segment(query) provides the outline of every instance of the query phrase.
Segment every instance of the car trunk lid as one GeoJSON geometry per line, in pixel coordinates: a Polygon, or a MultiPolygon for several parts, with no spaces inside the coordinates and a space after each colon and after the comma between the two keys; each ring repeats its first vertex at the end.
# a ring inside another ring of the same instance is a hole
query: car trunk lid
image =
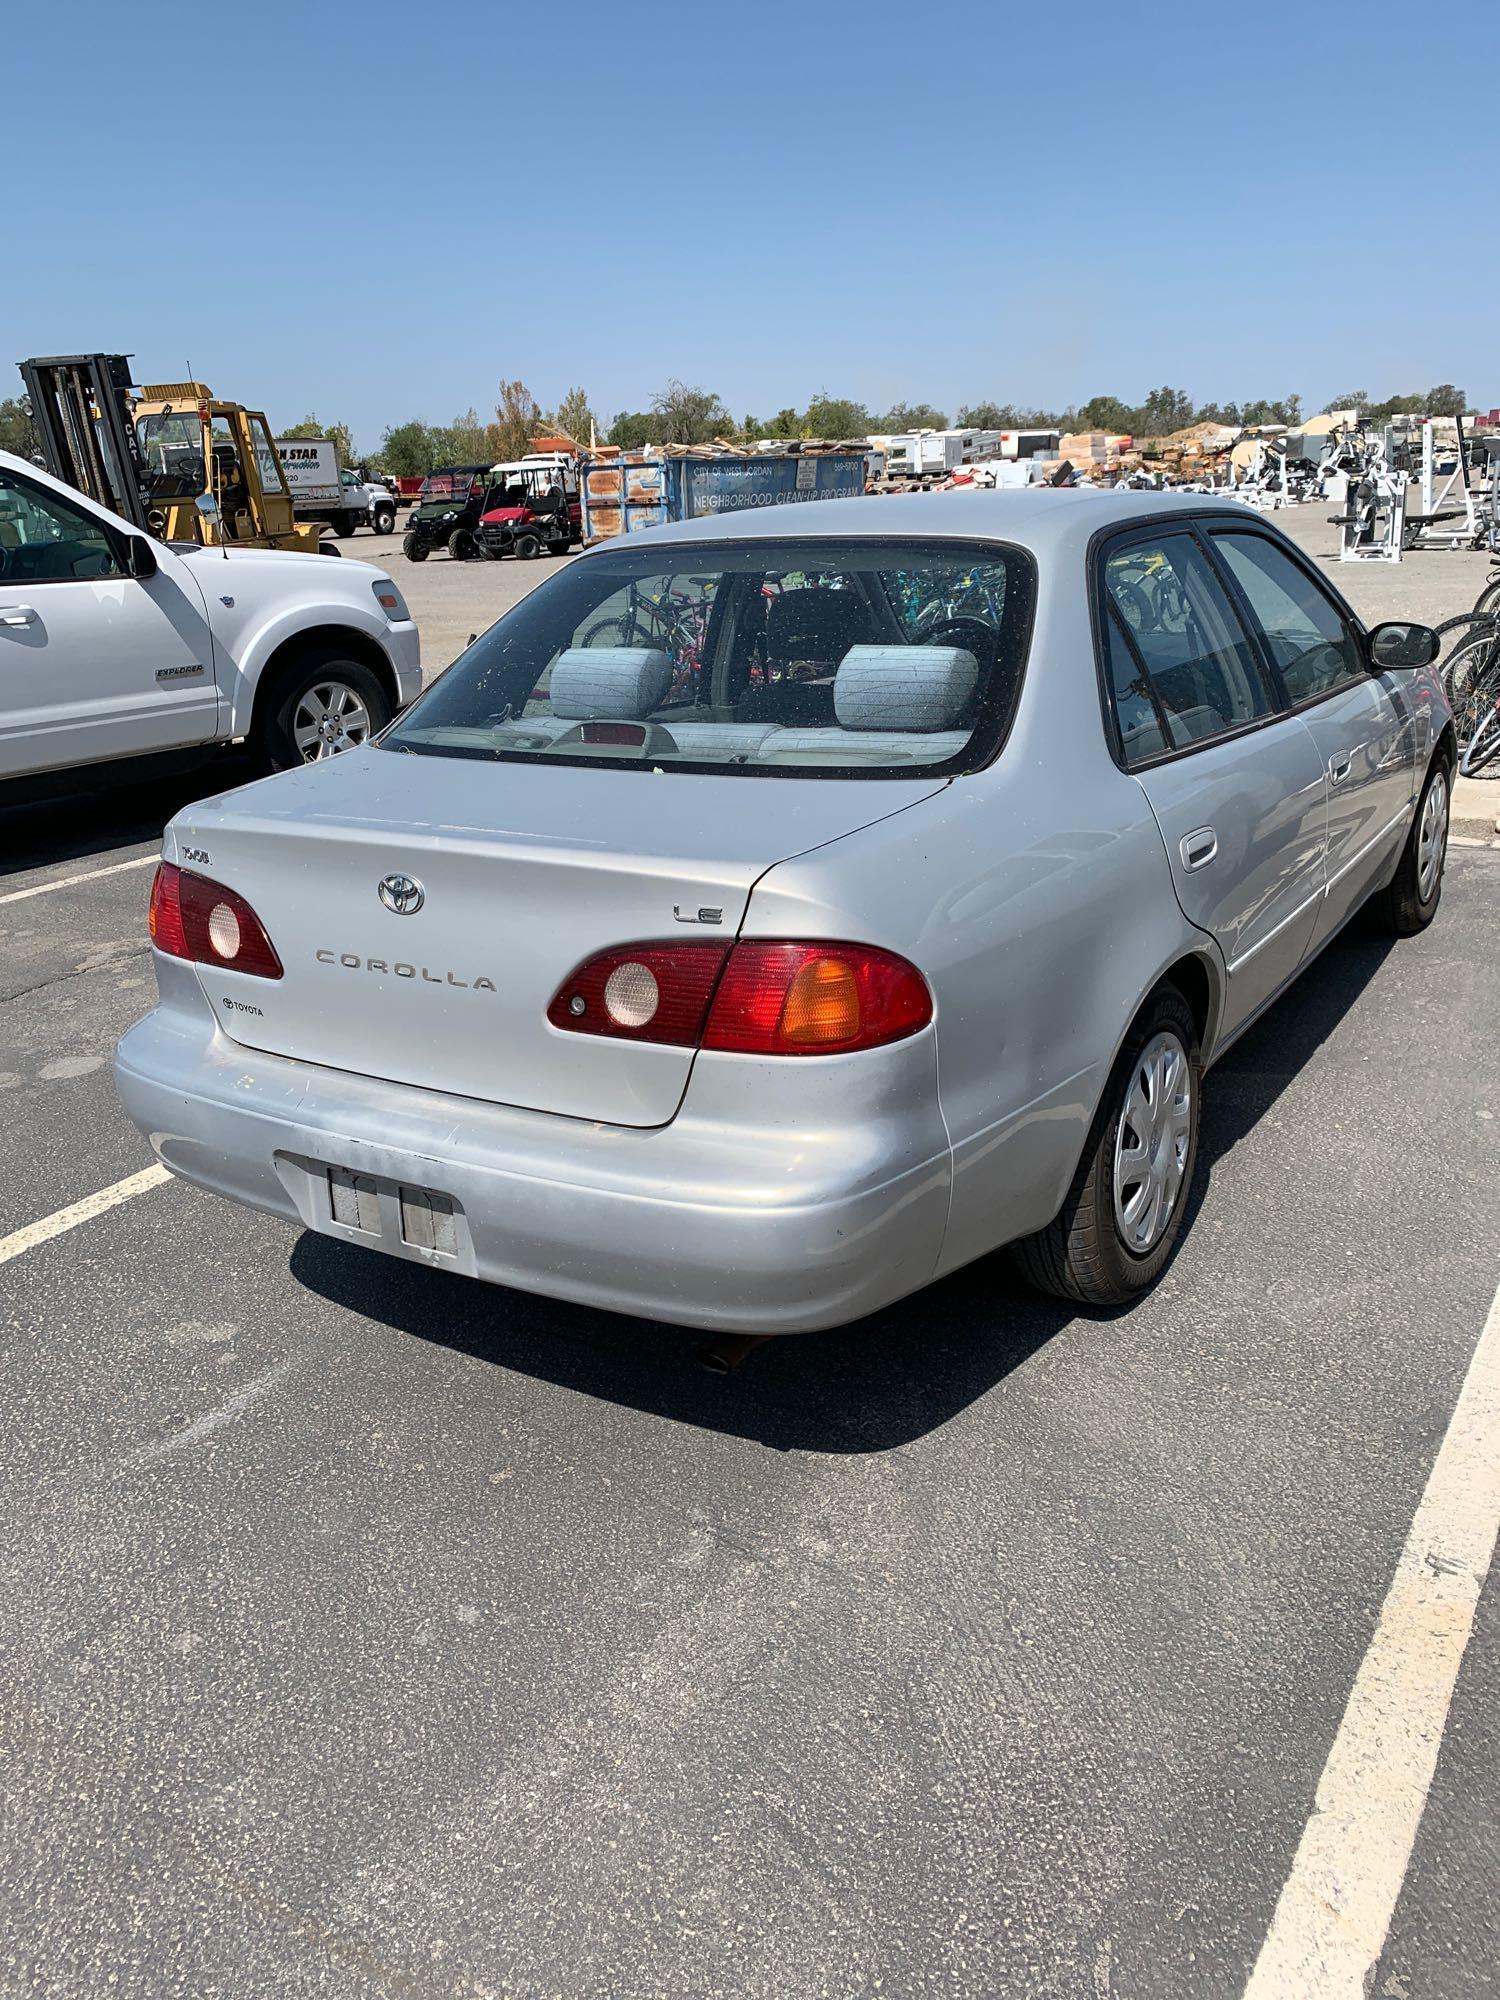
{"type": "Polygon", "coordinates": [[[600,948],[638,940],[733,940],[755,881],[773,863],[845,835],[941,791],[943,780],[792,780],[502,763],[362,750],[187,808],[174,824],[177,860],[243,894],[262,920],[286,971],[276,983],[201,965],[197,969],[225,1033],[247,1047],[434,1090],[615,1124],[650,1127],[673,1117],[691,1069],[692,1049],[571,1035],[547,1022],[546,1007],[571,970],[600,948]],[[421,895],[387,887],[390,877],[405,878],[421,895]]]}

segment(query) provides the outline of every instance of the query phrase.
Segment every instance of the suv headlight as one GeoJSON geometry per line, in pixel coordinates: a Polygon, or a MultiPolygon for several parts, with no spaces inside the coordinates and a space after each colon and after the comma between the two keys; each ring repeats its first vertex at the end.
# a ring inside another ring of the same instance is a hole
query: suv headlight
{"type": "Polygon", "coordinates": [[[382,576],[371,585],[373,594],[389,622],[410,622],[410,613],[402,594],[392,580],[382,576]]]}

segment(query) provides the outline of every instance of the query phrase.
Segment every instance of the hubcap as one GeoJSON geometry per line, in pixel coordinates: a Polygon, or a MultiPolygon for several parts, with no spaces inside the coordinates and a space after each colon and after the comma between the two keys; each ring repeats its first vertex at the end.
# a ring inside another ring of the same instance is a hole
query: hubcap
{"type": "Polygon", "coordinates": [[[1129,1079],[1114,1148],[1114,1209],[1117,1229],[1126,1247],[1137,1256],[1147,1255],[1160,1241],[1175,1210],[1183,1182],[1192,1134],[1192,1072],[1185,1048],[1175,1034],[1167,1031],[1157,1033],[1139,1054],[1129,1079]]]}
{"type": "Polygon", "coordinates": [[[292,738],[303,762],[323,760],[367,741],[371,733],[371,719],[362,698],[350,685],[336,681],[312,686],[299,701],[292,722],[292,738]]]}
{"type": "Polygon", "coordinates": [[[1418,835],[1417,868],[1419,896],[1424,903],[1430,900],[1442,870],[1448,826],[1448,795],[1445,773],[1440,769],[1434,773],[1424,801],[1418,835]]]}

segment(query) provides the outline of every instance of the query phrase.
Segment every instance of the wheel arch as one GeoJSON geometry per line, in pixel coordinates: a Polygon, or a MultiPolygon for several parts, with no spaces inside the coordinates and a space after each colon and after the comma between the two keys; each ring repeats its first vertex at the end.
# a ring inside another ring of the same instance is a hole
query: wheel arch
{"type": "Polygon", "coordinates": [[[281,641],[267,658],[257,679],[251,714],[247,719],[244,733],[254,735],[290,671],[310,655],[338,651],[373,671],[389,698],[393,715],[401,707],[396,675],[388,656],[376,640],[356,627],[330,623],[300,630],[281,641]]]}

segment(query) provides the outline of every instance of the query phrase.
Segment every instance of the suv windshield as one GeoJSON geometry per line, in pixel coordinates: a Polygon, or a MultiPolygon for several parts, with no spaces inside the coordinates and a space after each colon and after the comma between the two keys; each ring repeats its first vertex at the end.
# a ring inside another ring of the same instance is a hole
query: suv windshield
{"type": "Polygon", "coordinates": [[[993,754],[1014,713],[1030,623],[1035,579],[1029,556],[1007,546],[905,541],[802,539],[612,549],[580,560],[539,587],[471,647],[383,738],[384,748],[409,753],[782,776],[830,772],[854,778],[972,769],[993,754]]]}

